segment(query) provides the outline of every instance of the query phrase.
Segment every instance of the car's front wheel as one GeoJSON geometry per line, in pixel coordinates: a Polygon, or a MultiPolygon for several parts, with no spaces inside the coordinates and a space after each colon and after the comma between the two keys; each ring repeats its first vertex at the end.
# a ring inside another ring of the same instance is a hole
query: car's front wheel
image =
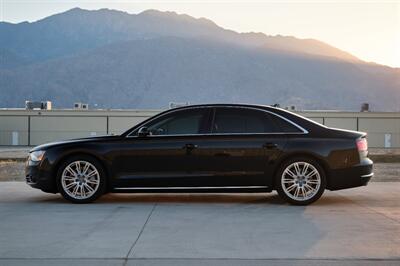
{"type": "Polygon", "coordinates": [[[285,162],[280,168],[276,177],[276,188],[280,196],[289,203],[296,205],[307,205],[319,199],[325,190],[326,184],[326,179],[325,174],[322,168],[315,160],[308,158],[302,158],[294,158],[285,162]]]}
{"type": "Polygon", "coordinates": [[[57,184],[58,190],[66,200],[76,203],[88,203],[93,201],[100,197],[105,192],[105,182],[106,182],[104,170],[97,160],[89,156],[81,155],[83,156],[74,156],[64,161],[59,168],[57,176],[57,184]]]}

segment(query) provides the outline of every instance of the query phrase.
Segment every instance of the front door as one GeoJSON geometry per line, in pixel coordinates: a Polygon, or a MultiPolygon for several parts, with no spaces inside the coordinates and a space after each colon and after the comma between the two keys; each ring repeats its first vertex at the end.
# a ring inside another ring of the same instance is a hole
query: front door
{"type": "Polygon", "coordinates": [[[119,154],[113,162],[113,171],[115,175],[113,179],[113,187],[170,187],[185,186],[196,182],[195,176],[188,174],[188,167],[191,163],[192,158],[190,154],[197,146],[199,136],[207,125],[209,110],[202,108],[196,108],[192,110],[176,111],[151,121],[145,125],[150,130],[150,135],[144,137],[134,136],[130,136],[121,141],[119,150],[119,154]]]}

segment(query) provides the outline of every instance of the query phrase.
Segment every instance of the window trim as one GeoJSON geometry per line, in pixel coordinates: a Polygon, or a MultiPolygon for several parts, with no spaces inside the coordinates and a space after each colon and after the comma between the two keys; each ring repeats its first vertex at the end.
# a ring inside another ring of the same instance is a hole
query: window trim
{"type": "MultiPolygon", "coordinates": [[[[179,137],[196,136],[240,136],[263,135],[289,135],[298,134],[302,135],[305,134],[309,134],[309,131],[289,119],[282,116],[271,111],[260,108],[247,106],[238,106],[234,105],[218,106],[208,105],[210,106],[197,106],[189,107],[182,109],[172,110],[161,115],[156,116],[140,126],[145,126],[149,123],[164,116],[172,114],[176,112],[194,109],[213,109],[212,114],[211,124],[206,127],[211,131],[210,133],[192,134],[183,134],[161,135],[150,135],[145,138],[179,137]],[[215,114],[217,108],[230,108],[247,109],[261,111],[275,116],[286,121],[294,126],[302,132],[280,132],[258,133],[212,133],[212,127],[215,120],[215,114]]],[[[136,135],[130,135],[140,128],[134,128],[130,133],[126,135],[126,138],[132,138],[139,137],[136,135]]]]}

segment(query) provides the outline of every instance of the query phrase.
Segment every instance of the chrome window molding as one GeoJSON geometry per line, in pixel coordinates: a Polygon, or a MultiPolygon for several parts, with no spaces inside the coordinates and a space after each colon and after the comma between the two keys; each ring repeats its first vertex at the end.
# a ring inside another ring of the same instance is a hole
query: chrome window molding
{"type": "Polygon", "coordinates": [[[375,176],[374,175],[374,173],[369,173],[371,174],[361,175],[361,178],[366,178],[375,176]]]}
{"type": "MultiPolygon", "coordinates": [[[[300,132],[272,132],[270,133],[213,133],[193,134],[180,134],[160,135],[150,135],[145,137],[148,138],[168,137],[180,137],[199,136],[197,137],[206,136],[243,136],[262,135],[301,135],[306,134],[308,133],[300,132]]],[[[139,137],[135,135],[132,136],[128,136],[126,137],[132,138],[139,137]]]]}
{"type": "MultiPolygon", "coordinates": [[[[213,108],[232,108],[247,109],[261,111],[275,116],[286,121],[300,130],[302,132],[281,132],[247,133],[213,133],[191,134],[181,134],[159,135],[149,135],[148,137],[165,137],[188,136],[217,136],[221,135],[223,136],[230,135],[234,136],[241,135],[249,136],[254,135],[281,135],[286,134],[290,135],[295,134],[309,134],[308,130],[305,129],[296,123],[287,118],[273,112],[259,108],[247,106],[225,105],[220,106],[216,105],[205,105],[201,106],[197,106],[189,107],[181,109],[173,110],[167,112],[161,116],[157,116],[150,120],[142,126],[145,126],[155,120],[179,111],[186,110],[196,109],[213,108]]],[[[135,135],[131,135],[136,129],[130,132],[126,137],[138,137],[135,135]]]]}

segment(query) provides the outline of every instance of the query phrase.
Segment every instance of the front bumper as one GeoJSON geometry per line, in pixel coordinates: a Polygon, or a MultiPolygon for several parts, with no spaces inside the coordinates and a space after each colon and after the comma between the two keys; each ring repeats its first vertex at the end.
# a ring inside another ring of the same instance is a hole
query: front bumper
{"type": "Polygon", "coordinates": [[[25,173],[26,183],[32,187],[35,188],[40,189],[43,191],[52,193],[56,193],[57,191],[55,180],[55,179],[52,174],[49,170],[47,170],[45,166],[46,162],[43,162],[37,163],[27,160],[26,164],[25,165],[25,173]]]}
{"type": "Polygon", "coordinates": [[[374,175],[373,170],[373,161],[368,158],[366,158],[361,161],[361,163],[348,168],[331,170],[329,174],[329,180],[327,188],[330,190],[336,190],[349,188],[363,186],[367,185],[370,180],[374,175]]]}

